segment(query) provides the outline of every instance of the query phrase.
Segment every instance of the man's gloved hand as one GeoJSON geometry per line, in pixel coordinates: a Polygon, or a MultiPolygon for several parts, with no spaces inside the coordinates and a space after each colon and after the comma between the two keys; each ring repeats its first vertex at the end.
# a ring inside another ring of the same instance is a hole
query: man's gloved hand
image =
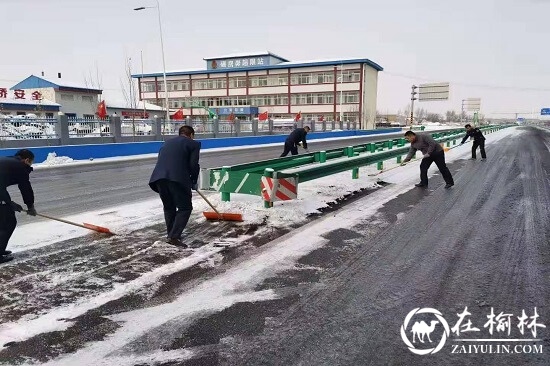
{"type": "Polygon", "coordinates": [[[196,190],[194,191],[198,190],[198,183],[193,183],[192,186],[192,190],[196,190]]]}
{"type": "Polygon", "coordinates": [[[29,208],[28,206],[27,214],[32,216],[36,216],[37,215],[36,208],[35,210],[34,206],[30,206],[29,208]]]}
{"type": "Polygon", "coordinates": [[[425,158],[429,158],[430,156],[430,154],[424,154],[422,158],[425,159],[425,158]]]}
{"type": "Polygon", "coordinates": [[[23,211],[23,207],[15,202],[12,201],[11,204],[12,209],[17,212],[21,212],[23,211]]]}

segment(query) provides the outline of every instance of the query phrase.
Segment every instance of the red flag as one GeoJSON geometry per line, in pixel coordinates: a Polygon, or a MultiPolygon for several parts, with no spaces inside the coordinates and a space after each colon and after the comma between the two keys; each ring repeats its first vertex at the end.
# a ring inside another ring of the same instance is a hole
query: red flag
{"type": "Polygon", "coordinates": [[[268,112],[266,111],[262,113],[258,116],[259,121],[264,121],[268,119],[268,112]]]}
{"type": "Polygon", "coordinates": [[[176,120],[182,120],[186,117],[184,117],[183,109],[180,108],[179,110],[172,115],[171,119],[176,120]]]}
{"type": "Polygon", "coordinates": [[[98,105],[96,115],[101,119],[103,119],[107,117],[106,105],[104,100],[102,100],[98,105]]]}
{"type": "Polygon", "coordinates": [[[295,117],[295,121],[300,121],[302,117],[301,114],[301,110],[295,117]]]}
{"type": "Polygon", "coordinates": [[[233,112],[230,112],[232,113],[228,116],[228,120],[230,121],[234,121],[235,120],[235,116],[233,112]]]}
{"type": "Polygon", "coordinates": [[[324,116],[323,115],[319,115],[319,121],[322,121],[320,122],[324,121],[324,116]]]}

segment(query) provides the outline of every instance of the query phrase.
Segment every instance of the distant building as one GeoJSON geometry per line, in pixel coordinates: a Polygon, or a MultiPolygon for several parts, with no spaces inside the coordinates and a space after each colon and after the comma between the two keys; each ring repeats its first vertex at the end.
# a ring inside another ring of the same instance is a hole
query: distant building
{"type": "MultiPolygon", "coordinates": [[[[55,81],[48,80],[37,76],[32,75],[9,89],[13,94],[12,102],[33,107],[32,113],[40,117],[53,117],[52,113],[60,112],[66,115],[70,118],[85,118],[94,119],[102,90],[66,82],[60,79],[55,81]],[[51,109],[53,107],[58,107],[57,111],[51,109]]],[[[0,88],[0,98],[7,98],[7,90],[0,88]]],[[[17,113],[22,114],[26,110],[18,110],[17,113]]]]}
{"type": "Polygon", "coordinates": [[[163,118],[165,115],[164,109],[159,106],[141,101],[136,104],[135,108],[130,108],[126,107],[127,103],[118,102],[112,102],[108,100],[106,102],[107,115],[111,116],[115,113],[123,119],[151,119],[156,115],[159,117],[163,118]]]}
{"type": "MultiPolygon", "coordinates": [[[[185,116],[204,118],[208,117],[208,109],[215,111],[221,117],[232,114],[238,118],[253,118],[259,113],[268,112],[270,118],[283,119],[294,118],[299,112],[304,120],[324,121],[339,120],[341,115],[343,120],[361,122],[362,128],[374,128],[376,115],[377,88],[378,72],[384,70],[380,66],[366,58],[321,60],[294,62],[266,51],[204,58],[207,69],[167,72],[167,85],[169,93],[169,108],[173,111],[182,108],[185,116]]],[[[162,72],[145,74],[136,74],[132,76],[138,79],[140,100],[164,106],[165,94],[162,72]]]]}

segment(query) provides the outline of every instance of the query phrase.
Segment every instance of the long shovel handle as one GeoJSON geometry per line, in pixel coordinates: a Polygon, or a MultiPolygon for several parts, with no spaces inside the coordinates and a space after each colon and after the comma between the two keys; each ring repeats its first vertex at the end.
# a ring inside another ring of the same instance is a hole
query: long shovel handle
{"type": "Polygon", "coordinates": [[[89,228],[81,224],[80,224],[62,219],[50,216],[44,214],[36,213],[36,216],[38,216],[49,219],[61,222],[72,225],[77,226],[83,228],[89,229],[89,228]]]}
{"type": "Polygon", "coordinates": [[[197,189],[196,191],[207,203],[216,213],[219,217],[223,217],[222,216],[219,212],[205,196],[197,189]]]}

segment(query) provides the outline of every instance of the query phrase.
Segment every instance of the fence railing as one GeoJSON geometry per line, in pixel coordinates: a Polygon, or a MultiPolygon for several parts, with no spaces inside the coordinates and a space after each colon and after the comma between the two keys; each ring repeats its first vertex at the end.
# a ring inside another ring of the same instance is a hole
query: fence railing
{"type": "Polygon", "coordinates": [[[34,120],[24,119],[18,119],[6,119],[0,120],[0,139],[5,140],[51,139],[58,138],[55,127],[57,123],[57,119],[38,119],[34,120]]]}
{"type": "Polygon", "coordinates": [[[122,119],[118,116],[112,116],[105,120],[93,119],[70,119],[65,115],[61,115],[56,118],[50,119],[5,118],[0,120],[0,147],[41,146],[39,140],[48,139],[47,145],[87,144],[113,142],[158,141],[163,140],[168,136],[177,135],[180,127],[184,125],[190,125],[194,127],[196,135],[200,138],[211,137],[248,136],[286,134],[298,127],[309,126],[313,132],[331,131],[335,129],[344,130],[356,130],[361,126],[354,122],[341,122],[285,121],[269,120],[265,121],[251,120],[222,120],[214,119],[209,121],[188,119],[165,121],[159,118],[149,119],[122,119]],[[19,141],[24,139],[25,143],[19,141]]]}

